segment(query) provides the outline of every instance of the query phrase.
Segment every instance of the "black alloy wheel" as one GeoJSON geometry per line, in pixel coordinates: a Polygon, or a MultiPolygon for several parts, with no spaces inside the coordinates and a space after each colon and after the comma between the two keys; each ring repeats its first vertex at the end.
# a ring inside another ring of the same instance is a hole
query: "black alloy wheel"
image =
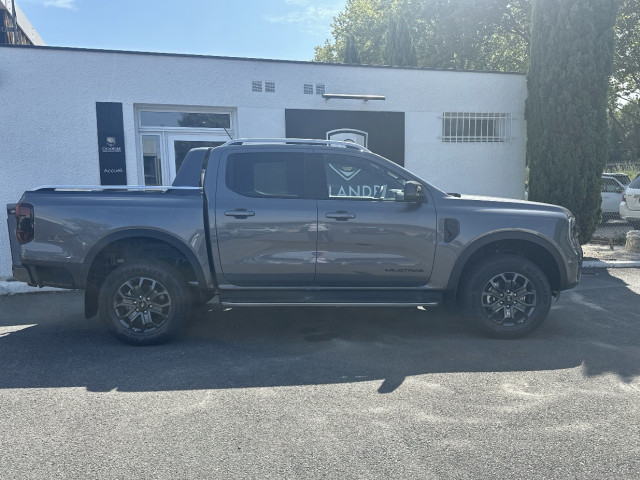
{"type": "Polygon", "coordinates": [[[512,254],[489,256],[473,265],[467,276],[462,292],[466,312],[475,325],[482,331],[491,336],[501,338],[515,338],[523,336],[538,328],[546,319],[550,309],[552,298],[552,293],[549,281],[543,271],[528,259],[512,254]]]}
{"type": "Polygon", "coordinates": [[[99,314],[111,333],[124,342],[135,345],[152,345],[167,341],[177,333],[188,317],[192,296],[187,284],[180,273],[168,264],[137,261],[118,268],[108,275],[101,288],[99,302],[99,314]]]}

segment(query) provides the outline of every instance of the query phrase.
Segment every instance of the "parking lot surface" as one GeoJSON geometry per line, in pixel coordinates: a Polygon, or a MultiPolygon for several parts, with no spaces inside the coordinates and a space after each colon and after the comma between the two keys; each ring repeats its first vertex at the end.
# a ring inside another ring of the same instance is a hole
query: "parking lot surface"
{"type": "Polygon", "coordinates": [[[174,343],[144,348],[125,346],[108,335],[96,321],[84,321],[82,293],[48,293],[0,297],[0,477],[5,478],[616,478],[637,478],[640,467],[640,270],[589,271],[577,289],[563,293],[543,327],[528,338],[510,341],[482,338],[448,310],[296,308],[240,309],[217,311],[209,307],[196,311],[187,332],[174,343]]]}

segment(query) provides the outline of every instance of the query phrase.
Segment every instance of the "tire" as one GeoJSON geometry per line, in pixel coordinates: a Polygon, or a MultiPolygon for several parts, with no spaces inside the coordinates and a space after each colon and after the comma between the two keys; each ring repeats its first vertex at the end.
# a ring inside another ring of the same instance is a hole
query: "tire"
{"type": "Polygon", "coordinates": [[[463,299],[465,312],[474,325],[487,335],[498,338],[518,338],[530,333],[542,325],[546,319],[551,306],[552,294],[549,282],[543,271],[531,261],[516,255],[495,255],[481,260],[471,268],[463,288],[463,299]]]}
{"type": "Polygon", "coordinates": [[[137,261],[118,268],[109,274],[101,286],[99,298],[99,316],[111,333],[120,340],[131,345],[153,345],[165,342],[175,336],[180,330],[188,317],[192,296],[187,284],[180,273],[169,265],[147,261],[137,261]]]}

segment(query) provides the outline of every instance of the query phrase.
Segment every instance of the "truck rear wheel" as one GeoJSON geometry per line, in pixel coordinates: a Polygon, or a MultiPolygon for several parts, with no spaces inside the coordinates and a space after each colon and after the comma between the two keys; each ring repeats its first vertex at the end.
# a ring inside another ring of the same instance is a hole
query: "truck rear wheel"
{"type": "Polygon", "coordinates": [[[472,267],[464,286],[462,294],[466,312],[475,325],[488,335],[500,338],[515,338],[523,336],[538,328],[546,319],[551,306],[552,294],[550,284],[545,274],[537,265],[522,257],[515,255],[496,255],[484,259],[472,267]]]}
{"type": "Polygon", "coordinates": [[[169,265],[147,261],[137,261],[117,268],[107,276],[101,287],[99,299],[99,314],[110,332],[123,342],[134,345],[153,345],[167,341],[179,331],[188,316],[192,297],[187,284],[180,273],[169,265]]]}

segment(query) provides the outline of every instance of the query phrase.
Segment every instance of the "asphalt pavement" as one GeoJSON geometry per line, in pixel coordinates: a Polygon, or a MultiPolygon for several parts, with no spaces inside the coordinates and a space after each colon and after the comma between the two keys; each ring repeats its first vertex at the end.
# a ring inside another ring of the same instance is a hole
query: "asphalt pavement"
{"type": "Polygon", "coordinates": [[[446,310],[390,309],[280,308],[217,310],[207,307],[197,310],[185,334],[172,344],[144,348],[127,346],[110,337],[97,322],[84,320],[81,292],[0,296],[0,478],[28,478],[290,478],[294,479],[347,478],[561,478],[636,479],[640,470],[640,269],[595,269],[587,272],[578,288],[562,294],[543,327],[527,338],[508,341],[482,338],[452,312],[446,310]]]}

